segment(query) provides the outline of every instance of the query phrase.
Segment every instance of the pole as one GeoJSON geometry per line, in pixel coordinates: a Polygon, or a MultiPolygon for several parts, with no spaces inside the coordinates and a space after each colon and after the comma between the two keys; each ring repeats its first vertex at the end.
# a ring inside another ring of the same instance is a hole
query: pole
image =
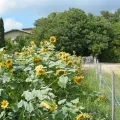
{"type": "Polygon", "coordinates": [[[114,78],[114,72],[112,70],[112,120],[115,120],[115,91],[114,78]]]}
{"type": "Polygon", "coordinates": [[[100,64],[99,77],[99,90],[101,90],[102,82],[102,75],[101,64],[100,64]]]}

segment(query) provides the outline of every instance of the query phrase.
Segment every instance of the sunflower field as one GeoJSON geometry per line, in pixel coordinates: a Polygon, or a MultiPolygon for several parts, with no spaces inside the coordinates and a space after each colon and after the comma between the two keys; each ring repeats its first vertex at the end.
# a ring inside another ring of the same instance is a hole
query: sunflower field
{"type": "Polygon", "coordinates": [[[4,49],[0,49],[0,120],[109,120],[108,114],[103,112],[99,109],[105,104],[105,100],[104,96],[100,95],[100,93],[93,90],[89,88],[89,82],[85,80],[86,76],[85,78],[81,65],[82,67],[81,56],[71,55],[62,51],[63,52],[56,51],[54,44],[56,41],[56,37],[52,36],[49,41],[43,41],[39,43],[41,44],[36,46],[34,41],[30,42],[29,46],[23,47],[22,52],[14,52],[14,54],[8,54],[4,49]]]}

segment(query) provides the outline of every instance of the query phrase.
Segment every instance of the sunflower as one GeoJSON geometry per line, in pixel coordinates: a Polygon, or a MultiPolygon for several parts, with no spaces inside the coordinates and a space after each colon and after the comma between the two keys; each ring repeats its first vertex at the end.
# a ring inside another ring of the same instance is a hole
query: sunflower
{"type": "Polygon", "coordinates": [[[23,54],[25,55],[27,55],[31,52],[27,51],[24,51],[23,54]]]}
{"type": "Polygon", "coordinates": [[[84,113],[83,116],[85,118],[90,118],[90,115],[88,113],[84,113]]]}
{"type": "Polygon", "coordinates": [[[12,66],[12,60],[10,59],[9,61],[8,59],[5,63],[6,67],[9,68],[12,66]]]}
{"type": "Polygon", "coordinates": [[[83,120],[83,118],[84,118],[82,113],[76,116],[76,120],[83,120]]]}
{"type": "Polygon", "coordinates": [[[42,41],[41,40],[40,45],[43,45],[45,43],[42,41]]]}
{"type": "Polygon", "coordinates": [[[56,41],[56,40],[55,36],[51,36],[50,38],[50,42],[53,43],[57,42],[56,41]]]}
{"type": "Polygon", "coordinates": [[[46,52],[48,50],[44,48],[43,49],[42,47],[41,52],[46,52]]]}
{"type": "Polygon", "coordinates": [[[74,78],[74,82],[78,84],[80,83],[80,81],[85,77],[83,76],[75,76],[74,78]]]}
{"type": "Polygon", "coordinates": [[[41,60],[37,57],[35,57],[33,60],[34,63],[37,63],[41,60]]]}
{"type": "Polygon", "coordinates": [[[55,46],[52,44],[50,44],[49,47],[51,49],[53,49],[55,46]]]}
{"type": "Polygon", "coordinates": [[[48,44],[48,41],[47,42],[46,40],[42,42],[46,45],[48,44]]]}
{"type": "Polygon", "coordinates": [[[35,69],[37,72],[38,70],[43,68],[43,65],[38,65],[35,69]]]}
{"type": "Polygon", "coordinates": [[[90,115],[87,113],[82,113],[76,116],[76,120],[83,120],[85,118],[90,118],[90,115]]]}
{"type": "Polygon", "coordinates": [[[51,100],[52,101],[42,101],[40,105],[41,107],[45,107],[47,109],[51,111],[54,111],[57,107],[57,103],[56,105],[55,101],[51,100]]]}
{"type": "Polygon", "coordinates": [[[71,66],[72,66],[72,62],[71,61],[67,61],[66,64],[66,65],[71,66]]]}
{"type": "Polygon", "coordinates": [[[35,68],[37,76],[38,75],[44,75],[45,73],[44,69],[43,71],[43,67],[44,66],[40,65],[35,68]]]}
{"type": "Polygon", "coordinates": [[[37,74],[40,75],[44,75],[45,73],[46,72],[42,69],[41,68],[38,72],[37,70],[37,74]]]}
{"type": "Polygon", "coordinates": [[[59,54],[60,58],[61,56],[65,56],[66,53],[64,52],[60,52],[59,54]]]}
{"type": "Polygon", "coordinates": [[[2,108],[4,109],[8,107],[9,102],[5,100],[4,99],[1,103],[1,108],[2,108]]]}
{"type": "Polygon", "coordinates": [[[105,98],[102,94],[100,97],[99,95],[98,102],[103,102],[105,98]]]}
{"type": "Polygon", "coordinates": [[[56,71],[56,74],[59,75],[65,74],[65,70],[60,69],[56,71]]]}
{"type": "Polygon", "coordinates": [[[35,42],[33,41],[31,41],[30,44],[33,48],[35,46],[35,42]]]}

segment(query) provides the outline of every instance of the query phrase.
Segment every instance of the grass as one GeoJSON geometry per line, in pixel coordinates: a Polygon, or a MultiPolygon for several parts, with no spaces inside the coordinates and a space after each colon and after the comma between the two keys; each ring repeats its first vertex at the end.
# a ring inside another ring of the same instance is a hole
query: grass
{"type": "MultiPolygon", "coordinates": [[[[111,73],[107,73],[102,71],[103,72],[102,75],[102,81],[101,88],[99,88],[99,79],[96,75],[95,70],[92,68],[86,68],[88,69],[84,69],[84,71],[85,81],[88,81],[89,85],[89,87],[95,91],[98,91],[105,96],[106,100],[106,104],[103,104],[101,107],[101,111],[104,112],[109,113],[111,115],[112,108],[111,107],[112,103],[111,98],[112,100],[111,94],[111,90],[110,92],[111,86],[111,78],[112,78],[110,74],[111,73]]],[[[120,77],[119,75],[115,75],[115,95],[120,102],[119,86],[120,88],[120,77]]],[[[116,102],[115,109],[115,120],[119,120],[120,118],[120,104],[119,106],[116,102]]]]}

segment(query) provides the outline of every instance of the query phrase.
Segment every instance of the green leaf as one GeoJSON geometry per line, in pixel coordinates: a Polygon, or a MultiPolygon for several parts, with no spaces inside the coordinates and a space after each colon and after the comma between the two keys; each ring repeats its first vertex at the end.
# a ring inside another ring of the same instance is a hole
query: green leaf
{"type": "Polygon", "coordinates": [[[66,104],[67,106],[72,108],[75,107],[71,102],[67,102],[66,104]]]}
{"type": "Polygon", "coordinates": [[[60,76],[59,78],[58,85],[63,88],[66,88],[66,85],[68,81],[68,77],[66,76],[60,76]]]}
{"type": "Polygon", "coordinates": [[[66,99],[65,99],[58,101],[59,106],[60,105],[66,102],[66,99]]]}
{"type": "Polygon", "coordinates": [[[9,82],[10,80],[10,74],[6,73],[4,73],[3,78],[3,83],[9,82]]]}
{"type": "Polygon", "coordinates": [[[84,108],[85,110],[85,107],[79,106],[79,109],[83,110],[84,108]]]}
{"type": "Polygon", "coordinates": [[[71,101],[74,105],[75,104],[79,103],[79,98],[77,98],[71,101]]]}
{"type": "Polygon", "coordinates": [[[21,108],[24,104],[25,101],[21,100],[18,104],[18,106],[17,104],[18,108],[21,108]]]}
{"type": "Polygon", "coordinates": [[[22,95],[23,96],[24,96],[27,101],[29,101],[35,98],[34,93],[28,91],[24,91],[22,95]]]}
{"type": "Polygon", "coordinates": [[[5,115],[5,111],[2,111],[0,114],[0,118],[1,118],[5,115]]]}
{"type": "Polygon", "coordinates": [[[34,110],[33,104],[30,102],[29,102],[26,107],[25,109],[30,113],[34,110]]]}
{"type": "Polygon", "coordinates": [[[31,70],[31,66],[30,68],[29,66],[25,68],[24,71],[28,71],[31,70]]]}

